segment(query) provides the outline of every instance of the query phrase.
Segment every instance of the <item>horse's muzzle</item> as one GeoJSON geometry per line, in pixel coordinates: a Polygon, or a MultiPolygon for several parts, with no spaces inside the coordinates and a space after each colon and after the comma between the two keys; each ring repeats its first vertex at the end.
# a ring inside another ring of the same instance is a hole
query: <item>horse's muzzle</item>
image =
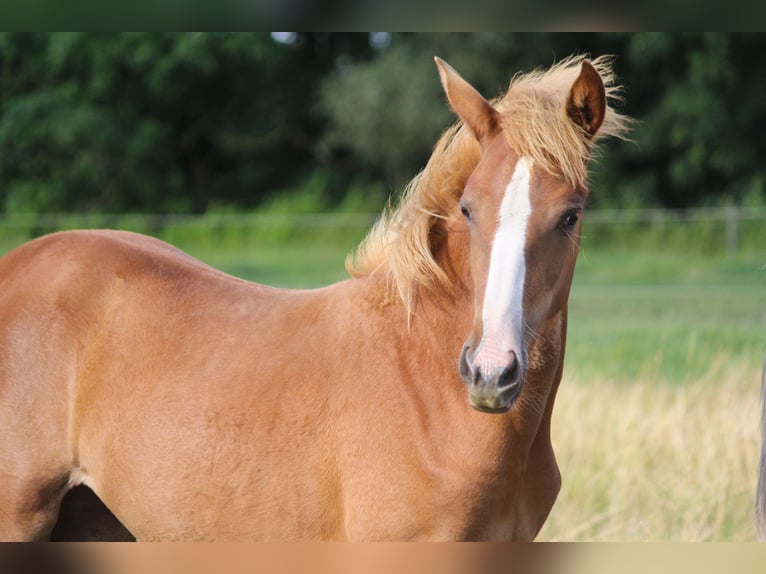
{"type": "Polygon", "coordinates": [[[506,364],[497,366],[488,373],[484,373],[481,368],[475,367],[472,363],[471,351],[470,346],[465,345],[462,350],[459,362],[459,372],[468,389],[469,401],[472,407],[478,411],[490,413],[505,413],[511,408],[521,392],[523,380],[523,369],[515,353],[510,351],[506,364]]]}

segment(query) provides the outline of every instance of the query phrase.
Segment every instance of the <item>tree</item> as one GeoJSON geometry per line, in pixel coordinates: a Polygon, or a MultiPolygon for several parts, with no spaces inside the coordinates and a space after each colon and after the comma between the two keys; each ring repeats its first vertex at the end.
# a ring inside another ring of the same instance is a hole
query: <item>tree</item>
{"type": "MultiPolygon", "coordinates": [[[[343,41],[320,35],[301,35],[293,45],[275,43],[268,34],[55,34],[4,34],[0,36],[0,67],[4,76],[0,88],[0,201],[6,211],[206,211],[211,201],[246,206],[257,204],[268,192],[293,181],[313,168],[314,146],[321,123],[313,111],[314,86],[336,59],[336,50],[353,51],[361,38],[344,37],[343,41]]],[[[365,36],[362,52],[370,47],[365,36]]]]}
{"type": "Polygon", "coordinates": [[[440,132],[454,120],[440,88],[432,56],[441,55],[488,97],[501,93],[513,73],[547,66],[571,53],[614,54],[616,70],[625,88],[624,112],[640,120],[630,142],[610,142],[592,171],[592,202],[597,205],[651,205],[679,207],[733,201],[763,202],[766,175],[760,161],[766,142],[759,131],[766,117],[765,36],[761,34],[689,33],[547,33],[397,34],[294,33],[275,39],[268,34],[54,34],[0,34],[0,209],[6,211],[203,212],[210,208],[247,209],[276,194],[286,195],[307,185],[325,198],[324,206],[341,200],[348,189],[375,188],[399,189],[424,165],[440,132]]]}
{"type": "Polygon", "coordinates": [[[640,120],[627,142],[609,142],[593,167],[591,200],[598,205],[634,206],[651,205],[678,207],[733,201],[763,201],[766,176],[760,160],[766,140],[759,133],[766,117],[765,78],[759,71],[766,68],[766,36],[759,34],[694,33],[534,34],[429,34],[395,35],[390,49],[374,60],[333,72],[324,82],[322,100],[329,127],[324,142],[339,147],[359,160],[354,166],[399,186],[423,165],[440,130],[449,123],[435,72],[429,68],[434,53],[444,56],[488,97],[500,93],[512,73],[549,65],[571,53],[614,54],[617,74],[624,86],[625,102],[620,110],[640,120]]]}

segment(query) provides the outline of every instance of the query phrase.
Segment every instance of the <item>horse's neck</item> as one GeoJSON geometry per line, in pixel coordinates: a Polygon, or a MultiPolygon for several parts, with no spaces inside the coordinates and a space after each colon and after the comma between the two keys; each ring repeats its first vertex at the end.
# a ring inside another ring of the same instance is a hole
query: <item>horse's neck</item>
{"type": "Polygon", "coordinates": [[[412,320],[412,328],[416,336],[431,336],[434,344],[443,352],[448,353],[452,376],[458,379],[458,358],[465,340],[471,329],[474,316],[474,298],[473,283],[470,272],[470,247],[467,233],[458,233],[449,229],[447,235],[434,257],[442,269],[446,271],[451,280],[449,289],[438,286],[430,289],[422,289],[417,292],[416,303],[412,320]]]}

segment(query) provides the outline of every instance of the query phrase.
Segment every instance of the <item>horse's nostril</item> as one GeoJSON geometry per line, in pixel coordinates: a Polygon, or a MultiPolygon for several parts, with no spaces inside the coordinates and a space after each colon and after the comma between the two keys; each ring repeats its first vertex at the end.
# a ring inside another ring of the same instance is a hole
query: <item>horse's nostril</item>
{"type": "Polygon", "coordinates": [[[510,358],[508,370],[509,370],[510,374],[514,380],[519,376],[520,365],[516,354],[513,350],[510,353],[510,358]]]}
{"type": "Polygon", "coordinates": [[[470,348],[467,344],[462,350],[459,361],[459,374],[465,383],[475,382],[479,372],[474,372],[473,368],[471,367],[470,360],[468,356],[470,348]]]}
{"type": "Polygon", "coordinates": [[[498,388],[502,388],[513,385],[518,382],[520,371],[520,364],[514,351],[510,351],[510,359],[508,364],[499,377],[497,383],[498,388]]]}

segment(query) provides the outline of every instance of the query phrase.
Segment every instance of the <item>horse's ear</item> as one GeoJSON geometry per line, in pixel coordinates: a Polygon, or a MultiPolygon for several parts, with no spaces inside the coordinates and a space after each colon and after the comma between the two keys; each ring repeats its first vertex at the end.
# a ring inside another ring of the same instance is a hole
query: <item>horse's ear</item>
{"type": "Polygon", "coordinates": [[[566,111],[571,120],[583,129],[588,137],[593,137],[601,126],[605,117],[606,107],[606,95],[603,80],[595,68],[589,61],[585,60],[582,64],[580,73],[570,89],[566,104],[566,111]]]}
{"type": "Polygon", "coordinates": [[[448,64],[436,56],[435,61],[438,68],[442,84],[452,108],[459,117],[470,129],[480,143],[499,129],[500,120],[498,111],[474,88],[467,82],[448,64]]]}

